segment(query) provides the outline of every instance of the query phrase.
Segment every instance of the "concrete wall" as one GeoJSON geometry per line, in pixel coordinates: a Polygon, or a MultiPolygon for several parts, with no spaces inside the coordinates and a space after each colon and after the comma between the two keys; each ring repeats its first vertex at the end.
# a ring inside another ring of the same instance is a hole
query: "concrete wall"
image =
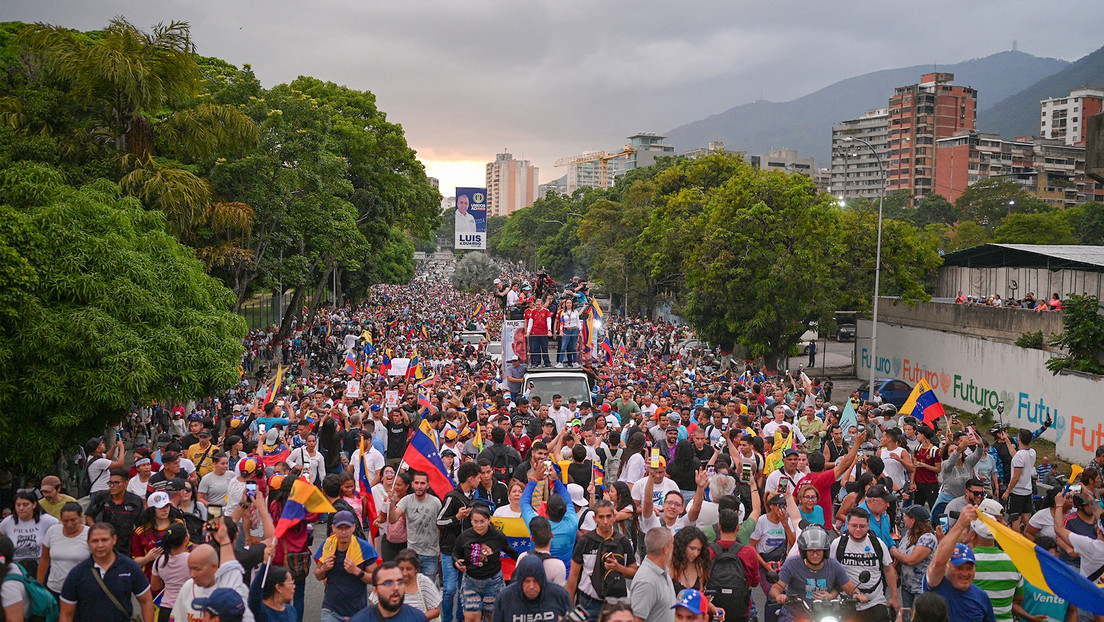
{"type": "Polygon", "coordinates": [[[1043,268],[1013,268],[1009,267],[987,268],[973,268],[949,266],[940,268],[935,296],[954,298],[959,290],[968,295],[987,297],[998,293],[1002,298],[1009,297],[1021,298],[1029,292],[1034,293],[1037,299],[1048,300],[1053,292],[1063,298],[1072,293],[1093,295],[1104,299],[1104,273],[1075,270],[1050,270],[1043,268]],[[1012,281],[1016,281],[1017,290],[1010,289],[1012,281]]]}
{"type": "MultiPolygon", "coordinates": [[[[1043,436],[1055,443],[1060,457],[1084,465],[1093,457],[1097,446],[1104,444],[1104,417],[1099,406],[1104,400],[1104,383],[1101,378],[1078,375],[1053,375],[1044,367],[1049,354],[1040,350],[1022,348],[1011,344],[924,328],[908,327],[880,321],[878,331],[876,374],[880,377],[900,378],[914,385],[922,378],[926,379],[942,403],[971,412],[976,412],[985,406],[995,411],[1000,399],[1007,405],[1002,420],[1014,427],[1035,430],[1050,415],[1055,423],[1043,436]]],[[[856,357],[856,376],[865,379],[869,377],[872,362],[870,350],[871,321],[859,320],[857,324],[856,357]]]]}
{"type": "Polygon", "coordinates": [[[1040,331],[1046,336],[1063,332],[1061,312],[1047,312],[1037,313],[1031,310],[930,302],[908,305],[898,299],[882,297],[879,307],[879,321],[917,327],[949,332],[956,332],[993,340],[1013,342],[1025,333],[1040,331]]]}

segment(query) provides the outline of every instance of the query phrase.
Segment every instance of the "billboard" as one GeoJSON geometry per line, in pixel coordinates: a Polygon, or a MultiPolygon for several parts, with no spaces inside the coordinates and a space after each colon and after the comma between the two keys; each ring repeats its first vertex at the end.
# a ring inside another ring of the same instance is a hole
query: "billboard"
{"type": "Polygon", "coordinates": [[[455,242],[454,248],[458,250],[486,250],[487,233],[486,228],[487,206],[487,193],[486,188],[466,188],[456,187],[455,242]]]}

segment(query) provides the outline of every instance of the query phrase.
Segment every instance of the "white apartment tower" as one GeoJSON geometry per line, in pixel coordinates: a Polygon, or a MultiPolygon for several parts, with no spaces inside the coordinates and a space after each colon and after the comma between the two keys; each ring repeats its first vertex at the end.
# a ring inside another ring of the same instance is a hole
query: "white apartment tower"
{"type": "Polygon", "coordinates": [[[488,216],[506,216],[518,210],[533,204],[537,197],[538,181],[538,168],[533,166],[526,160],[515,160],[511,154],[505,152],[496,155],[495,161],[486,164],[486,184],[488,196],[488,216]]]}

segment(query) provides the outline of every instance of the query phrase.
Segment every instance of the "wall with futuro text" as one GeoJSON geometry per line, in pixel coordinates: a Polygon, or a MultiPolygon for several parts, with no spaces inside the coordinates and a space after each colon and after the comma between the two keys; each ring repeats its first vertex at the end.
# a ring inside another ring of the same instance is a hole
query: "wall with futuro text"
{"type": "Polygon", "coordinates": [[[1098,406],[1104,402],[1104,377],[1079,374],[1052,374],[1044,365],[1051,355],[1047,352],[955,333],[878,322],[876,362],[872,356],[870,339],[872,323],[868,320],[858,320],[855,349],[856,375],[861,379],[868,379],[872,364],[878,377],[898,378],[914,385],[923,377],[943,404],[971,412],[989,408],[995,417],[1016,428],[1037,429],[1049,414],[1054,424],[1042,437],[1054,442],[1059,457],[1083,465],[1094,457],[1096,448],[1104,443],[1104,414],[1098,406]],[[996,409],[1001,400],[1005,405],[1003,416],[997,418],[996,409]]]}

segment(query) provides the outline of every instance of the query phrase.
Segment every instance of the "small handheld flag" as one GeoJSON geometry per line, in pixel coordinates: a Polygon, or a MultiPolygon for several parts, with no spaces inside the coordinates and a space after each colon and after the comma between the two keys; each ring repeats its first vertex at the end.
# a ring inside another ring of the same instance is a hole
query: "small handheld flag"
{"type": "Polygon", "coordinates": [[[899,411],[901,415],[911,415],[934,428],[934,422],[945,414],[943,406],[926,380],[922,378],[914,388],[908,399],[899,411]]]}
{"type": "Polygon", "coordinates": [[[421,429],[415,431],[402,459],[407,465],[428,475],[430,485],[436,495],[442,499],[454,487],[438,451],[433,442],[421,429]]]}

